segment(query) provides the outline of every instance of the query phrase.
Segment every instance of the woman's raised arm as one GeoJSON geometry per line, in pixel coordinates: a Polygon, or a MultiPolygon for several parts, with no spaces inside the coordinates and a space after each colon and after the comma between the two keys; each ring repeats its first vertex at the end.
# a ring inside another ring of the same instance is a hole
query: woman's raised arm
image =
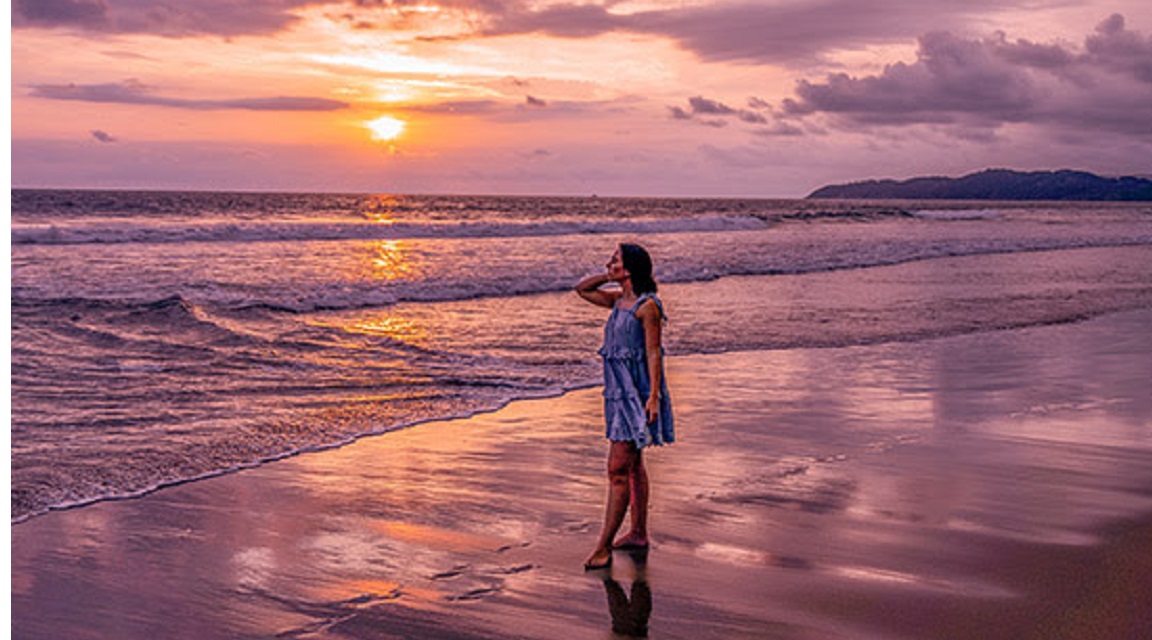
{"type": "Polygon", "coordinates": [[[602,290],[599,288],[611,280],[607,274],[599,274],[586,277],[575,285],[574,289],[579,296],[589,302],[600,306],[609,308],[613,307],[620,295],[618,292],[602,290]]]}

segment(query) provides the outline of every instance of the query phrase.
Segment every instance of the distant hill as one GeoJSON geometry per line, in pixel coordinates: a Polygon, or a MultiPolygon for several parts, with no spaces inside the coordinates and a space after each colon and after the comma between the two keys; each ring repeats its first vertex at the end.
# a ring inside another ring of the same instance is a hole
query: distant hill
{"type": "Polygon", "coordinates": [[[1106,178],[1085,172],[1068,170],[1053,171],[1023,172],[1001,169],[990,169],[958,178],[936,177],[922,177],[903,181],[887,180],[875,180],[822,187],[811,193],[807,198],[848,199],[944,199],[969,200],[1152,201],[1152,180],[1132,176],[1116,178],[1106,178]]]}

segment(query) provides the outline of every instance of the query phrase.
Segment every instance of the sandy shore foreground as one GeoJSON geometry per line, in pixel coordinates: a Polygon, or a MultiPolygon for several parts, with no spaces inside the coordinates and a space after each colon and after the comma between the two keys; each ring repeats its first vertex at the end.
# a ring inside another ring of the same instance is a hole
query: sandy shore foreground
{"type": "Polygon", "coordinates": [[[428,424],[210,480],[165,489],[141,499],[109,502],[35,518],[12,528],[13,638],[604,638],[608,637],[842,639],[896,638],[1133,639],[1152,636],[1152,311],[1136,310],[1073,324],[868,347],[749,352],[668,359],[681,442],[648,454],[653,490],[653,549],[644,556],[618,552],[612,570],[585,574],[580,568],[598,529],[604,489],[599,389],[513,404],[493,414],[428,424]]]}

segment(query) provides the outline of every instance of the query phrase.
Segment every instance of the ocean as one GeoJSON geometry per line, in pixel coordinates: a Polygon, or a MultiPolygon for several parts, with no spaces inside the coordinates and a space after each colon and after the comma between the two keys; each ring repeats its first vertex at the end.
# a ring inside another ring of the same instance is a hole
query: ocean
{"type": "Polygon", "coordinates": [[[572,295],[572,284],[600,270],[620,241],[638,241],[651,251],[669,317],[665,339],[671,367],[683,355],[887,343],[1076,321],[1112,312],[1152,307],[1152,205],[1146,203],[1071,203],[657,199],[13,190],[12,195],[12,517],[18,522],[52,509],[132,496],[431,420],[492,410],[517,399],[547,397],[600,383],[598,349],[605,313],[572,295]],[[954,278],[950,260],[982,259],[980,277],[954,278]],[[887,266],[917,264],[916,278],[891,278],[887,266]],[[853,288],[827,275],[856,269],[853,288]]]}

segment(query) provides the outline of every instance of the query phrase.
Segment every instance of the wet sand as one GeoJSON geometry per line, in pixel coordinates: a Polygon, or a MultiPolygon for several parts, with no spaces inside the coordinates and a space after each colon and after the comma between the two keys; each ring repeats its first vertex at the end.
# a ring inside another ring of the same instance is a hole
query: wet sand
{"type": "Polygon", "coordinates": [[[586,573],[580,568],[597,535],[604,491],[599,389],[516,403],[470,419],[431,423],[222,477],[168,488],[139,499],[108,502],[37,517],[12,528],[13,638],[609,638],[613,637],[830,639],[931,638],[1134,639],[1152,634],[1152,310],[1104,315],[1086,322],[863,347],[764,351],[668,358],[680,442],[646,454],[653,488],[652,527],[655,544],[646,555],[617,552],[612,570],[586,573]]]}

